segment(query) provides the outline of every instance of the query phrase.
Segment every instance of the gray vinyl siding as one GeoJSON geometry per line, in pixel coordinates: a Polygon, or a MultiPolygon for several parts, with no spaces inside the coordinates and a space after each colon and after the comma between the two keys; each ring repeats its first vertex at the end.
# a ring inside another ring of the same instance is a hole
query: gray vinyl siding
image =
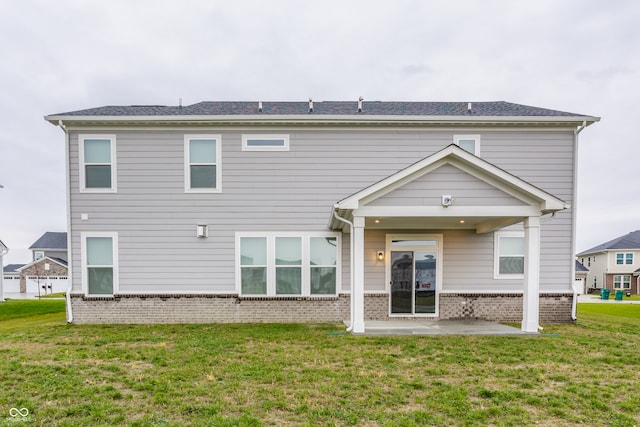
{"type": "Polygon", "coordinates": [[[447,194],[454,195],[456,206],[510,206],[527,205],[524,202],[451,165],[444,165],[367,204],[374,206],[440,206],[442,195],[447,194]]]}
{"type": "MultiPolygon", "coordinates": [[[[120,292],[207,292],[235,292],[235,232],[258,232],[327,231],[332,207],[336,202],[451,144],[455,135],[463,133],[460,129],[443,130],[297,129],[275,128],[271,130],[236,129],[140,130],[120,129],[72,131],[70,135],[71,256],[74,267],[73,286],[76,292],[81,291],[80,232],[117,232],[119,241],[119,274],[120,292]],[[117,194],[79,193],[78,134],[116,134],[117,194]],[[210,194],[184,193],[184,134],[217,134],[222,136],[222,192],[210,194]],[[262,152],[241,150],[241,134],[262,133],[290,134],[290,151],[262,152]],[[195,238],[195,226],[200,223],[209,224],[209,238],[195,238]],[[79,220],[83,212],[90,217],[87,221],[79,220]]],[[[482,158],[569,203],[573,204],[573,135],[571,131],[497,131],[478,129],[467,132],[481,135],[482,158]]],[[[510,285],[504,281],[493,281],[493,236],[460,231],[443,231],[445,252],[445,281],[456,287],[499,290],[510,285]],[[449,258],[448,247],[457,257],[449,258]]],[[[542,290],[568,290],[571,283],[571,211],[567,210],[542,221],[542,290]]],[[[367,275],[375,274],[366,290],[384,290],[384,269],[369,259],[367,275]]],[[[349,234],[343,234],[342,290],[349,289],[349,234]]],[[[378,236],[366,246],[368,252],[384,248],[384,235],[367,231],[367,236],[378,236]]],[[[485,187],[487,199],[499,204],[502,196],[485,187]]],[[[435,175],[424,180],[436,180],[435,175]]]]}

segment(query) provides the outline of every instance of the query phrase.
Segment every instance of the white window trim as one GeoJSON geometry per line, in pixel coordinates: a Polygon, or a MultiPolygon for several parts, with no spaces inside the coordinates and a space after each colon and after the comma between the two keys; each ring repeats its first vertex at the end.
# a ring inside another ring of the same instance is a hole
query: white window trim
{"type": "Polygon", "coordinates": [[[222,166],[221,151],[222,139],[220,134],[186,134],[184,137],[184,188],[185,193],[222,193],[222,166]],[[216,188],[198,188],[192,189],[190,186],[191,182],[190,169],[190,159],[189,142],[192,140],[199,140],[197,139],[216,140],[216,188]]]}
{"type": "MultiPolygon", "coordinates": [[[[500,274],[500,237],[519,237],[524,238],[524,231],[495,231],[494,234],[494,279],[502,280],[517,279],[524,279],[524,274],[500,274]]],[[[524,259],[524,253],[523,256],[524,259]]]]}
{"type": "Polygon", "coordinates": [[[35,251],[34,254],[34,260],[38,260],[44,258],[45,256],[45,252],[43,251],[35,251]]]}
{"type": "Polygon", "coordinates": [[[632,252],[617,252],[615,255],[615,259],[616,265],[633,265],[634,261],[634,253],[632,252]],[[620,264],[617,263],[617,259],[618,255],[622,255],[622,263],[620,264]],[[627,255],[631,255],[631,263],[627,263],[626,261],[627,259],[627,255]]]}
{"type": "Polygon", "coordinates": [[[79,143],[79,191],[82,193],[113,193],[117,192],[117,176],[116,153],[116,135],[112,134],[80,134],[78,139],[79,143]],[[84,141],[88,139],[102,139],[110,141],[110,153],[111,157],[110,161],[111,173],[111,188],[86,188],[86,179],[84,155],[84,141]]]}
{"type": "Polygon", "coordinates": [[[475,156],[480,157],[481,149],[481,136],[477,134],[472,134],[474,135],[455,135],[453,136],[454,142],[456,145],[460,146],[459,141],[462,140],[474,140],[475,142],[475,153],[473,153],[475,156]]]}
{"type": "Polygon", "coordinates": [[[243,296],[242,291],[241,268],[241,255],[240,251],[241,243],[241,238],[252,237],[257,237],[266,238],[267,274],[267,294],[248,294],[247,297],[258,297],[281,298],[298,297],[323,298],[337,296],[341,290],[341,256],[342,250],[340,233],[328,232],[237,232],[235,241],[236,263],[235,269],[236,273],[236,291],[238,295],[243,296]],[[302,283],[301,294],[276,294],[276,285],[275,242],[277,237],[300,237],[302,240],[302,283]],[[310,237],[336,237],[336,288],[334,294],[311,294],[310,259],[310,237]]]}
{"type": "Polygon", "coordinates": [[[242,151],[289,151],[290,147],[290,142],[289,135],[285,134],[242,134],[242,151]],[[284,146],[249,146],[247,141],[252,139],[269,140],[284,140],[284,146]]]}
{"type": "Polygon", "coordinates": [[[631,289],[631,278],[632,276],[628,274],[615,274],[613,278],[613,288],[616,289],[621,289],[625,290],[631,289]],[[620,287],[616,287],[616,278],[619,277],[620,279],[619,281],[620,287]],[[624,280],[625,277],[628,278],[628,282],[624,280]],[[625,287],[625,283],[628,284],[628,287],[625,287]]]}
{"type": "Polygon", "coordinates": [[[118,251],[118,232],[81,232],[81,268],[82,292],[86,295],[94,295],[104,297],[110,296],[110,294],[89,294],[88,283],[87,268],[88,268],[86,252],[87,246],[86,242],[87,238],[96,237],[109,237],[112,239],[113,261],[113,293],[111,296],[119,292],[119,274],[118,251]]]}

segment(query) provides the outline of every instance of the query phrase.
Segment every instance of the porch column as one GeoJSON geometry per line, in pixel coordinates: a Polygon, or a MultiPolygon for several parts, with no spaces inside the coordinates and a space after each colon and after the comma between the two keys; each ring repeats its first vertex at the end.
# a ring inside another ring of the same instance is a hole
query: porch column
{"type": "Polygon", "coordinates": [[[353,282],[351,291],[352,305],[352,333],[365,333],[364,320],[364,230],[365,218],[356,216],[353,219],[354,226],[352,231],[353,233],[353,282]]]}
{"type": "Polygon", "coordinates": [[[539,325],[539,298],[540,260],[540,217],[529,217],[524,221],[525,239],[524,278],[523,301],[523,310],[522,331],[527,332],[537,332],[539,325]]]}

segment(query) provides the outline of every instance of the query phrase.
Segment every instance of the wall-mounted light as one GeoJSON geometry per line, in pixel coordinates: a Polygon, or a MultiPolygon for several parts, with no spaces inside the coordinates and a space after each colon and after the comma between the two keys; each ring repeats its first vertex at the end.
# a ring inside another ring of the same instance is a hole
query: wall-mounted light
{"type": "Polygon", "coordinates": [[[198,224],[196,227],[196,237],[200,238],[204,238],[208,237],[208,225],[204,224],[198,224]]]}
{"type": "Polygon", "coordinates": [[[441,203],[443,207],[450,207],[453,202],[453,197],[450,195],[442,195],[442,199],[441,203]]]}
{"type": "Polygon", "coordinates": [[[380,250],[378,252],[377,250],[376,256],[377,260],[381,261],[384,260],[384,251],[380,250]]]}

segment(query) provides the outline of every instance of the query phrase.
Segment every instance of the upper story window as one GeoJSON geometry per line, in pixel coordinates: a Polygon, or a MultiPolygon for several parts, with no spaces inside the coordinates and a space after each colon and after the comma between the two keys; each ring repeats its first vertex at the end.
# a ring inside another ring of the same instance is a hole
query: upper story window
{"type": "Polygon", "coordinates": [[[454,135],[454,143],[466,151],[477,156],[480,156],[480,135],[454,135]]]}
{"type": "Polygon", "coordinates": [[[34,260],[38,260],[44,258],[44,251],[35,251],[34,254],[34,260]]]}
{"type": "Polygon", "coordinates": [[[495,233],[495,239],[494,248],[495,252],[494,256],[495,260],[494,277],[498,279],[507,278],[515,279],[524,277],[524,233],[517,231],[503,231],[495,233]]]}
{"type": "Polygon", "coordinates": [[[220,163],[221,143],[221,139],[220,135],[185,135],[185,192],[221,192],[221,167],[220,163]]]}
{"type": "Polygon", "coordinates": [[[270,135],[242,135],[242,151],[289,151],[289,135],[270,135]]]}
{"type": "Polygon", "coordinates": [[[80,181],[80,192],[116,192],[117,188],[116,183],[116,172],[115,135],[79,135],[80,181]]]}
{"type": "Polygon", "coordinates": [[[633,253],[616,253],[616,264],[619,265],[632,265],[633,263],[633,253]]]}

